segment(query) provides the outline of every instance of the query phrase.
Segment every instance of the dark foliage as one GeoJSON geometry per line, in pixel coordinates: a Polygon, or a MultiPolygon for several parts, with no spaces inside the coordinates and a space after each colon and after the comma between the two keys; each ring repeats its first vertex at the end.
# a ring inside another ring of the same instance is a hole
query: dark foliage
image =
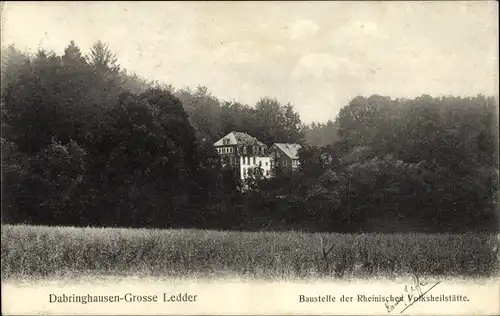
{"type": "Polygon", "coordinates": [[[178,90],[147,81],[120,69],[116,57],[105,43],[97,42],[86,57],[72,41],[61,56],[43,50],[30,57],[12,46],[7,49],[2,69],[2,223],[145,227],[184,227],[255,230],[364,231],[418,231],[427,232],[460,231],[495,231],[498,227],[498,106],[496,100],[486,96],[436,98],[425,96],[410,100],[376,96],[355,98],[341,110],[334,123],[304,125],[291,104],[283,105],[273,98],[264,97],[253,107],[233,102],[224,102],[211,95],[205,87],[198,87],[196,91],[178,90]],[[222,168],[213,143],[231,131],[245,132],[270,145],[277,141],[304,144],[300,154],[301,168],[292,174],[275,169],[275,176],[269,179],[253,178],[245,191],[233,171],[222,168]]]}

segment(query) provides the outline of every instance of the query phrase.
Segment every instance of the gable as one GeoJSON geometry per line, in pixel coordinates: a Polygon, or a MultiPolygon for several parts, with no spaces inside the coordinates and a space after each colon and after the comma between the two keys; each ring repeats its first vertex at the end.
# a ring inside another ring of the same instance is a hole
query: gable
{"type": "Polygon", "coordinates": [[[274,149],[279,149],[280,151],[291,159],[298,159],[298,151],[299,151],[301,147],[302,146],[298,144],[284,143],[276,143],[271,147],[274,149]]]}
{"type": "Polygon", "coordinates": [[[235,132],[233,131],[222,138],[215,143],[214,142],[214,146],[240,145],[262,146],[266,146],[256,138],[249,135],[245,133],[239,132],[235,132]]]}
{"type": "Polygon", "coordinates": [[[239,145],[249,145],[262,146],[266,146],[256,138],[249,135],[245,133],[239,132],[233,132],[233,134],[235,137],[239,145]]]}
{"type": "Polygon", "coordinates": [[[237,141],[233,133],[234,132],[231,132],[213,144],[215,145],[214,146],[234,145],[238,144],[237,143],[237,141]],[[225,142],[226,141],[228,142],[225,142]]]}

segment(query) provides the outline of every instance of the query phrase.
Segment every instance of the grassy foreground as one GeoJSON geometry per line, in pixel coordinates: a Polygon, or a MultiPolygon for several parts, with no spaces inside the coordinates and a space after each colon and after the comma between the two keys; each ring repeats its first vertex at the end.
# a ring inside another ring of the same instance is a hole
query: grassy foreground
{"type": "Polygon", "coordinates": [[[22,277],[52,277],[69,275],[164,276],[213,276],[236,275],[259,278],[288,277],[345,277],[396,276],[407,273],[438,276],[489,276],[497,272],[498,256],[493,250],[499,241],[497,236],[474,234],[462,235],[438,234],[319,234],[292,232],[229,232],[223,231],[89,228],[2,225],[1,246],[1,265],[2,279],[22,277]],[[322,251],[326,252],[333,246],[332,250],[326,255],[322,251]]]}

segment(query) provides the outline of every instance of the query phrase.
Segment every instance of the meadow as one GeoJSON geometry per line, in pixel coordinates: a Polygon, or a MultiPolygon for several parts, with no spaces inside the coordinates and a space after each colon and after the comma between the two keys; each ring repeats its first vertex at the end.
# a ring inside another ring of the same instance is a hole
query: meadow
{"type": "Polygon", "coordinates": [[[112,275],[117,276],[162,277],[221,277],[232,275],[255,278],[291,278],[330,277],[334,278],[367,277],[395,277],[409,273],[421,275],[448,277],[488,277],[497,273],[498,265],[498,236],[483,234],[420,234],[416,233],[388,234],[357,234],[282,232],[248,232],[226,231],[105,228],[87,228],[9,225],[2,225],[1,244],[1,265],[2,279],[112,275]]]}

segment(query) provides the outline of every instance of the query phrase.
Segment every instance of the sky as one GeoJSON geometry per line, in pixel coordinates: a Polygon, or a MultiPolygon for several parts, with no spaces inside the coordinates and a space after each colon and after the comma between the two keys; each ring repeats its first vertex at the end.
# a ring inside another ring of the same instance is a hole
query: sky
{"type": "Polygon", "coordinates": [[[497,1],[395,2],[337,2],[333,1],[293,2],[278,1],[256,2],[2,2],[1,29],[2,46],[14,43],[21,50],[33,52],[42,47],[60,54],[72,39],[86,52],[95,41],[104,40],[115,53],[122,67],[149,79],[172,85],[177,88],[207,86],[210,92],[221,99],[253,105],[264,96],[276,98],[282,103],[292,103],[304,122],[324,122],[334,117],[354,96],[378,94],[393,97],[415,97],[423,94],[438,95],[498,95],[498,5],[497,1]]]}

